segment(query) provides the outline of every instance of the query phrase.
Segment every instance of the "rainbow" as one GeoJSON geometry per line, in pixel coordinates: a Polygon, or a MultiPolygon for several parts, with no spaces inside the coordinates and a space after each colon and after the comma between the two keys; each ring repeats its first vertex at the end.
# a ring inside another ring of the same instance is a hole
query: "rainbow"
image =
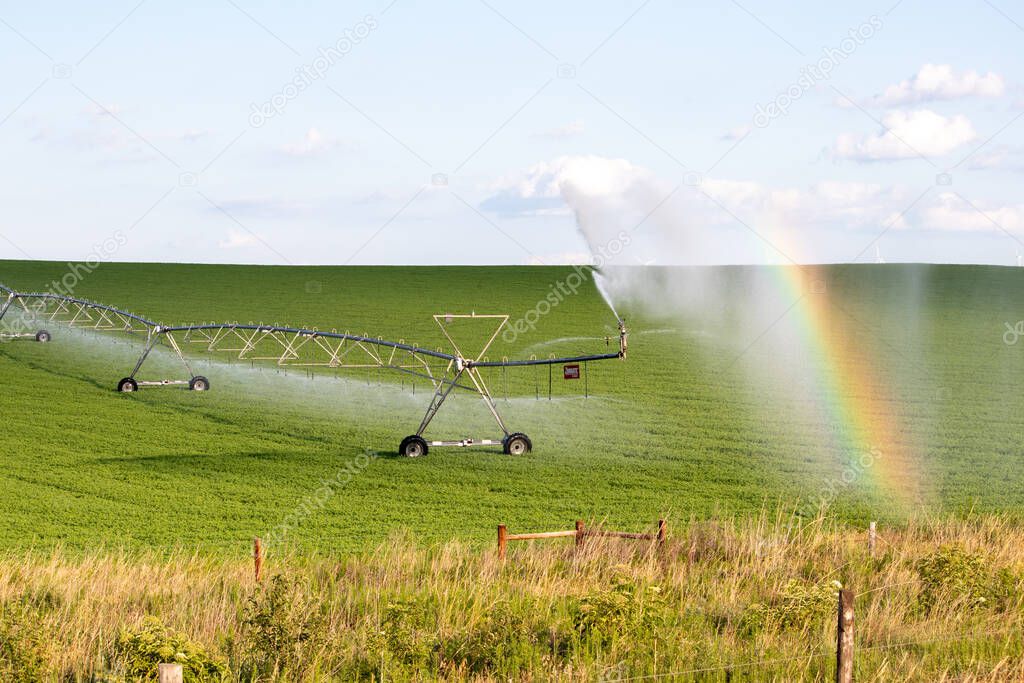
{"type": "Polygon", "coordinates": [[[922,464],[903,435],[898,403],[892,399],[891,387],[879,371],[876,360],[879,355],[863,333],[856,334],[863,324],[829,297],[827,275],[821,266],[774,266],[782,286],[796,301],[789,314],[794,317],[814,377],[824,396],[819,407],[824,421],[834,428],[835,445],[844,458],[839,475],[840,486],[859,487],[869,486],[893,504],[895,514],[906,515],[922,503],[922,464]]]}

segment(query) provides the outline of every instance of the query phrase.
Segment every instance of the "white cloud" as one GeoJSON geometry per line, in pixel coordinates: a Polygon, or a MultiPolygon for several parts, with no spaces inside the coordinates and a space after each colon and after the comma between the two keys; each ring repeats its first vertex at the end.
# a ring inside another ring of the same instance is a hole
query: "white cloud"
{"type": "Polygon", "coordinates": [[[56,136],[56,128],[47,118],[34,114],[25,118],[24,123],[25,127],[31,131],[30,140],[33,142],[47,142],[53,140],[56,136]]]}
{"type": "Polygon", "coordinates": [[[732,204],[761,205],[766,200],[768,193],[767,189],[758,182],[724,179],[706,179],[702,184],[702,190],[718,200],[732,204]]]}
{"type": "Polygon", "coordinates": [[[761,217],[773,224],[803,227],[828,222],[850,227],[877,226],[886,217],[902,208],[908,197],[902,189],[868,183],[823,181],[808,187],[772,187],[752,180],[705,178],[699,188],[682,188],[673,193],[674,183],[659,178],[649,170],[622,159],[612,159],[594,156],[561,157],[536,164],[523,172],[503,177],[491,187],[491,196],[482,203],[482,208],[508,216],[550,215],[587,205],[594,209],[590,214],[617,215],[622,222],[637,224],[670,195],[674,197],[664,209],[665,215],[674,214],[681,221],[713,224],[734,222],[734,218],[721,210],[721,205],[738,214],[761,217]]]}
{"type": "Polygon", "coordinates": [[[658,263],[697,264],[703,263],[812,261],[821,258],[848,258],[883,229],[925,231],[999,231],[997,223],[1010,232],[1024,230],[1024,206],[981,205],[989,218],[952,193],[919,198],[919,189],[877,183],[825,180],[803,186],[770,185],[747,179],[707,178],[697,187],[678,186],[678,179],[660,178],[651,171],[622,159],[585,156],[557,158],[500,179],[481,207],[512,217],[546,215],[569,210],[595,258],[624,234],[631,236],[627,247],[609,265],[634,265],[656,259],[658,263]]]}
{"type": "Polygon", "coordinates": [[[354,196],[351,201],[357,205],[370,205],[399,203],[399,206],[409,200],[409,189],[406,187],[392,187],[382,186],[369,192],[354,196]]]}
{"type": "Polygon", "coordinates": [[[202,139],[210,135],[211,131],[207,129],[186,129],[182,130],[173,130],[148,133],[148,132],[142,134],[148,140],[156,142],[162,141],[175,142],[192,143],[202,139]]]}
{"type": "Polygon", "coordinates": [[[136,136],[126,131],[122,127],[111,122],[110,126],[92,126],[73,130],[65,137],[59,137],[50,139],[40,138],[44,142],[49,141],[68,144],[77,149],[91,153],[99,153],[103,161],[118,163],[134,163],[150,161],[158,158],[156,153],[136,136]]]}
{"type": "Polygon", "coordinates": [[[982,75],[973,70],[956,73],[951,65],[938,65],[929,63],[924,65],[914,76],[889,87],[880,95],[872,99],[872,103],[882,106],[888,106],[938,100],[950,100],[971,97],[998,97],[1003,95],[1006,89],[1004,80],[1000,75],[990,72],[982,75]]]}
{"type": "Polygon", "coordinates": [[[210,131],[206,129],[187,129],[182,131],[165,134],[162,136],[169,139],[186,142],[193,142],[206,137],[210,134],[210,131]]]}
{"type": "Polygon", "coordinates": [[[992,206],[974,202],[969,203],[955,193],[949,192],[940,195],[937,201],[921,210],[918,227],[929,229],[949,231],[1000,231],[1019,232],[1024,231],[1024,205],[1014,205],[992,206]]]}
{"type": "Polygon", "coordinates": [[[851,229],[879,226],[906,200],[906,194],[902,188],[866,183],[838,181],[822,181],[808,187],[770,187],[754,181],[722,180],[705,180],[700,189],[713,199],[697,204],[691,211],[699,209],[706,214],[701,220],[727,223],[735,219],[716,204],[724,205],[734,214],[749,217],[757,223],[780,227],[784,226],[805,232],[824,226],[851,229]]]}
{"type": "Polygon", "coordinates": [[[231,216],[236,218],[271,219],[289,219],[312,215],[314,207],[307,203],[289,200],[281,200],[265,197],[241,197],[239,198],[227,199],[219,201],[216,206],[204,205],[204,210],[216,213],[226,212],[231,216]]]}
{"type": "Polygon", "coordinates": [[[751,132],[752,128],[748,125],[732,128],[721,136],[721,140],[734,141],[741,139],[751,132]]]}
{"type": "Polygon", "coordinates": [[[893,111],[883,117],[883,129],[874,135],[860,136],[848,132],[838,136],[832,152],[838,157],[862,161],[877,161],[913,158],[922,155],[926,157],[943,156],[978,137],[969,119],[962,115],[946,117],[929,110],[893,111]]]}
{"type": "Polygon", "coordinates": [[[654,177],[650,171],[634,165],[623,159],[613,159],[590,155],[586,156],[563,156],[548,162],[538,163],[522,172],[503,177],[491,187],[493,194],[481,204],[481,208],[508,216],[532,216],[570,213],[565,198],[567,194],[576,195],[611,197],[621,195],[637,184],[653,181],[654,177]]]}
{"type": "MultiPolygon", "coordinates": [[[[907,207],[913,202],[914,196],[901,188],[854,182],[822,181],[808,188],[774,188],[747,181],[708,181],[701,188],[737,215],[747,217],[756,225],[788,226],[808,236],[820,228],[858,229],[887,227],[898,230],[985,232],[999,231],[1024,232],[1024,205],[994,205],[974,201],[970,203],[955,193],[947,192],[909,211],[907,207]]],[[[726,223],[731,217],[726,214],[720,219],[726,223]]]]}
{"type": "Polygon", "coordinates": [[[288,144],[281,146],[280,151],[284,154],[292,157],[303,158],[315,157],[342,146],[340,141],[326,136],[314,127],[309,129],[300,143],[288,144]]]}
{"type": "Polygon", "coordinates": [[[969,170],[1007,170],[1017,172],[1024,171],[1024,148],[1019,146],[1003,145],[998,145],[988,149],[983,149],[971,156],[968,166],[969,170]]]}
{"type": "MultiPolygon", "coordinates": [[[[34,129],[29,139],[35,143],[65,146],[75,150],[99,154],[101,163],[136,163],[156,160],[160,157],[150,144],[163,150],[168,143],[194,143],[208,137],[212,131],[205,129],[190,129],[140,130],[132,132],[110,117],[122,112],[118,104],[100,105],[91,104],[81,110],[75,124],[36,115],[26,118],[26,125],[34,129]]],[[[166,150],[174,156],[173,147],[166,150]]]]}
{"type": "Polygon", "coordinates": [[[93,103],[84,109],[83,113],[92,116],[101,117],[112,116],[119,116],[122,112],[121,106],[115,103],[107,104],[97,104],[93,103]]]}
{"type": "Polygon", "coordinates": [[[582,134],[585,130],[585,126],[582,120],[575,120],[566,125],[554,128],[538,134],[537,137],[556,139],[564,139],[576,136],[582,134]]]}
{"type": "Polygon", "coordinates": [[[1011,148],[1005,145],[1001,145],[988,150],[984,150],[977,153],[972,156],[968,165],[969,170],[983,170],[1003,168],[1009,165],[1011,158],[1011,148]]]}
{"type": "Polygon", "coordinates": [[[255,235],[235,230],[230,231],[227,239],[218,242],[218,247],[222,249],[236,249],[254,246],[260,243],[258,239],[255,235]]]}

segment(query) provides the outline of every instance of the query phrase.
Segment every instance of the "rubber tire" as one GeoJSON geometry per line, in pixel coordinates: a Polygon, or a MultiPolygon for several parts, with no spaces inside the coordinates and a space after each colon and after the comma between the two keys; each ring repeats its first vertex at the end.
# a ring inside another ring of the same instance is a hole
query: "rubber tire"
{"type": "Polygon", "coordinates": [[[399,455],[406,457],[419,457],[426,456],[429,450],[428,445],[424,439],[416,435],[411,435],[402,440],[399,449],[399,455]]]}
{"type": "Polygon", "coordinates": [[[50,341],[52,337],[48,331],[44,330],[39,330],[35,336],[35,341],[45,343],[50,341]]]}
{"type": "Polygon", "coordinates": [[[121,393],[130,393],[138,391],[138,383],[132,378],[124,378],[118,382],[117,391],[121,393]]]}
{"type": "Polygon", "coordinates": [[[205,376],[196,376],[191,378],[189,384],[189,389],[193,391],[208,391],[210,388],[210,382],[205,376]]]}
{"type": "Polygon", "coordinates": [[[512,433],[503,440],[503,453],[510,455],[523,455],[532,451],[532,442],[526,434],[522,433],[512,433]]]}

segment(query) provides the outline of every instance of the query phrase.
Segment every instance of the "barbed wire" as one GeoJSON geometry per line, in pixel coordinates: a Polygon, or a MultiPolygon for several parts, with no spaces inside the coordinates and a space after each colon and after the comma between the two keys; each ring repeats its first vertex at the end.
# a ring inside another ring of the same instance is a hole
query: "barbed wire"
{"type": "Polygon", "coordinates": [[[885,643],[877,645],[855,647],[855,651],[871,651],[933,644],[949,642],[959,640],[968,640],[982,636],[1005,635],[1012,635],[1013,631],[1006,628],[983,631],[976,631],[969,634],[964,634],[961,632],[950,632],[942,636],[920,640],[916,640],[902,641],[894,643],[885,643]]]}
{"type": "Polygon", "coordinates": [[[859,598],[859,597],[895,587],[919,583],[917,579],[909,580],[887,584],[883,586],[855,593],[854,598],[859,598]]]}
{"type": "MultiPolygon", "coordinates": [[[[745,668],[762,665],[768,665],[801,660],[811,660],[835,656],[835,649],[828,648],[823,652],[778,658],[754,660],[710,667],[704,667],[624,678],[606,679],[611,683],[628,683],[634,681],[656,680],[662,678],[745,668]]],[[[1005,627],[984,631],[975,631],[969,634],[958,632],[950,632],[937,637],[920,640],[911,640],[867,646],[856,646],[854,652],[876,651],[949,642],[959,640],[968,640],[981,636],[1004,635],[1012,635],[1013,631],[1005,627]]]]}
{"type": "Polygon", "coordinates": [[[809,654],[780,658],[754,660],[746,662],[709,667],[704,667],[658,674],[649,674],[635,677],[608,679],[617,683],[627,683],[633,681],[652,680],[672,676],[677,676],[695,673],[702,673],[751,667],[757,665],[763,665],[807,659],[817,659],[823,657],[834,656],[834,652],[823,652],[816,654],[809,654]]]}

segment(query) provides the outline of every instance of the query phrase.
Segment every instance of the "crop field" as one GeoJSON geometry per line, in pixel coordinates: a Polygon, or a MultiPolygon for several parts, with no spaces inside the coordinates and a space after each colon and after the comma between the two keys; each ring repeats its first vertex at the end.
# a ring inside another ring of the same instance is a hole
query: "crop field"
{"type": "MultiPolygon", "coordinates": [[[[115,392],[142,352],[143,338],[47,323],[52,342],[0,342],[0,678],[7,680],[155,680],[157,662],[182,662],[186,681],[265,680],[824,680],[834,673],[837,590],[854,594],[857,680],[999,681],[1024,678],[1020,636],[1024,571],[1020,551],[1024,487],[1018,467],[1023,423],[1023,269],[943,266],[824,266],[798,268],[637,269],[608,275],[616,308],[630,326],[629,357],[588,363],[580,380],[563,380],[561,367],[489,368],[484,374],[510,429],[531,435],[534,452],[512,457],[495,448],[436,448],[420,459],[397,455],[399,439],[415,431],[433,390],[425,380],[393,372],[292,367],[185,350],[196,372],[210,378],[211,392],[175,386],[115,392]],[[493,542],[496,524],[514,533],[572,528],[575,519],[628,531],[651,531],[658,518],[668,523],[665,543],[595,537],[514,543],[500,559],[493,542]],[[264,540],[263,579],[253,577],[252,537],[264,540]],[[878,549],[866,546],[867,520],[879,520],[878,549]]],[[[616,319],[587,270],[578,291],[565,293],[573,268],[361,267],[357,268],[105,264],[77,279],[73,293],[169,324],[234,321],[313,327],[449,349],[431,314],[508,313],[516,334],[499,335],[487,358],[555,357],[616,351],[616,319]]],[[[426,434],[431,438],[494,437],[501,435],[478,397],[467,393],[445,405],[426,434]]],[[[66,263],[0,262],[0,281],[21,291],[45,290],[76,267],[66,263]]],[[[491,333],[486,320],[453,319],[445,327],[471,357],[491,333]]],[[[159,347],[143,366],[140,379],[184,379],[187,373],[169,349],[159,347]]]]}
{"type": "MultiPolygon", "coordinates": [[[[823,504],[838,520],[899,522],[927,513],[1020,512],[1024,503],[1024,477],[1019,468],[1024,418],[1024,344],[1007,344],[1005,332],[1024,316],[1024,270],[990,266],[808,266],[797,295],[773,287],[779,268],[723,268],[705,272],[696,294],[708,304],[700,307],[626,297],[616,302],[631,329],[629,358],[588,364],[586,380],[562,380],[560,367],[533,369],[489,370],[487,378],[511,430],[529,433],[535,450],[524,457],[505,456],[497,449],[433,449],[424,459],[397,458],[398,441],[414,431],[430,398],[427,382],[377,371],[312,372],[196,354],[198,372],[210,378],[213,390],[203,393],[159,387],[121,396],[113,389],[135,364],[142,340],[52,326],[52,343],[0,343],[0,498],[3,502],[0,549],[63,548],[196,549],[237,556],[255,536],[272,537],[293,549],[335,553],[371,548],[400,528],[426,543],[456,538],[472,543],[492,542],[496,523],[525,531],[564,527],[578,517],[638,531],[660,518],[683,520],[782,509],[813,516],[823,504]],[[835,313],[820,319],[815,336],[836,375],[871,373],[871,386],[838,384],[829,392],[805,373],[808,357],[796,342],[800,326],[789,318],[796,297],[816,298],[835,313]],[[816,408],[855,399],[864,424],[890,424],[858,441],[840,439],[844,420],[816,408]],[[877,461],[865,470],[855,466],[864,449],[877,448],[877,461]],[[897,505],[893,490],[907,494],[897,505]]],[[[574,271],[567,267],[300,267],[104,264],[78,282],[74,295],[131,310],[167,324],[226,320],[303,325],[408,341],[431,349],[444,344],[432,313],[507,313],[520,320],[574,271]]],[[[493,359],[608,351],[616,348],[615,318],[590,280],[514,338],[499,338],[488,355],[493,359]]],[[[427,435],[448,438],[499,436],[479,399],[466,394],[443,408],[427,435]]],[[[68,273],[68,263],[0,261],[0,282],[22,291],[42,290],[68,273]]],[[[145,365],[143,375],[181,379],[180,363],[163,351],[145,365]]],[[[466,323],[458,332],[468,351],[489,332],[466,323]]],[[[655,287],[668,271],[648,268],[635,274],[655,287]]]]}

